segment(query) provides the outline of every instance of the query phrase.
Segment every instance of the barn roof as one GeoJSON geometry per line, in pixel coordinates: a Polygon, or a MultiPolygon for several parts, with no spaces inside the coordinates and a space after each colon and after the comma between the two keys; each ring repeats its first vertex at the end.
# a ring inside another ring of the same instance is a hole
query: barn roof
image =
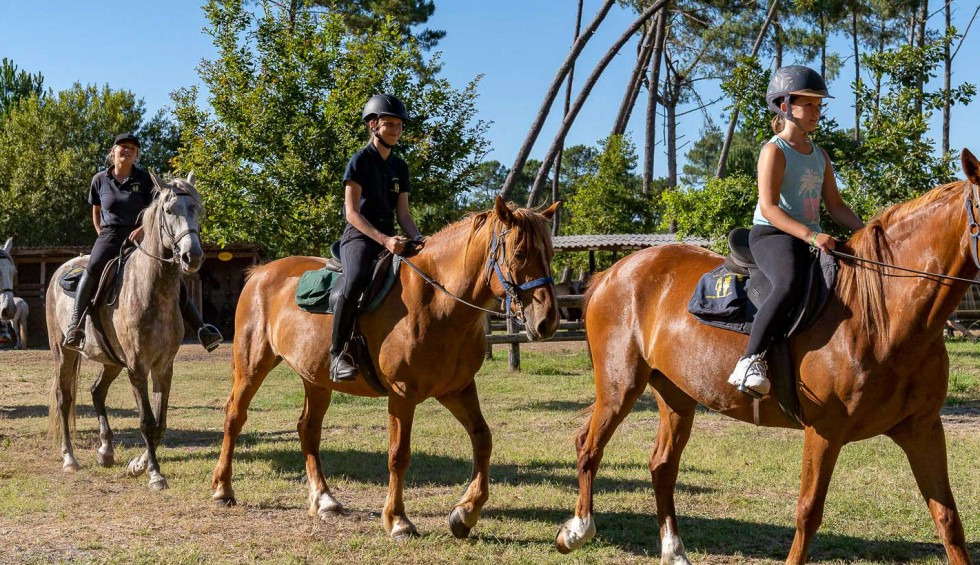
{"type": "Polygon", "coordinates": [[[680,238],[675,234],[609,234],[607,235],[575,235],[554,237],[553,244],[555,252],[596,251],[631,251],[656,246],[675,243],[683,243],[705,247],[711,243],[708,239],[687,237],[688,238],[680,238]]]}

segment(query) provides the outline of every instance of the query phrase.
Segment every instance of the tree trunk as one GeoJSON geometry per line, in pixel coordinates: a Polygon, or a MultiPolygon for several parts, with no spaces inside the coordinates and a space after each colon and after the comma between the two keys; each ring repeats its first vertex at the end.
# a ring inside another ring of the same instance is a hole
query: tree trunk
{"type": "MultiPolygon", "coordinates": [[[[719,157],[719,161],[716,170],[716,177],[721,178],[725,175],[727,158],[730,151],[732,141],[739,116],[738,99],[733,102],[732,113],[729,124],[719,157]]],[[[777,7],[779,0],[773,0],[753,47],[750,57],[756,57],[770,24],[775,20],[777,7]]]]}
{"type": "MultiPolygon", "coordinates": [[[[563,146],[557,155],[555,162],[555,173],[552,188],[552,202],[557,202],[559,197],[561,163],[563,151],[563,146]]],[[[567,78],[566,90],[563,115],[567,115],[570,107],[572,86],[574,75],[574,65],[572,65],[567,78]]],[[[574,40],[579,39],[584,0],[579,0],[577,12],[574,40]]],[[[560,211],[553,216],[553,235],[558,237],[560,230],[560,218],[561,216],[560,211]]]]}
{"type": "MultiPolygon", "coordinates": [[[[851,25],[853,54],[855,73],[855,80],[859,90],[861,86],[860,63],[860,56],[858,38],[859,31],[858,26],[858,2],[852,2],[852,12],[851,25]]],[[[859,144],[861,140],[861,103],[858,95],[856,93],[855,98],[855,115],[854,138],[859,144]]]]}
{"type": "Polygon", "coordinates": [[[660,67],[665,44],[667,15],[669,7],[669,2],[657,16],[655,24],[656,32],[654,53],[651,58],[651,66],[648,84],[648,101],[646,115],[646,127],[644,161],[644,169],[642,185],[642,194],[649,194],[653,176],[656,139],[656,116],[660,76],[660,67]]]}
{"type": "Polygon", "coordinates": [[[778,17],[774,21],[773,26],[774,24],[774,67],[777,69],[783,67],[783,44],[781,36],[781,24],[778,17]]]}
{"type": "Polygon", "coordinates": [[[655,43],[656,27],[656,21],[643,36],[640,43],[636,63],[630,77],[627,88],[617,114],[611,134],[620,135],[625,133],[630,117],[638,97],[644,76],[644,70],[648,63],[655,43]]]}
{"type": "MultiPolygon", "coordinates": [[[[918,28],[916,45],[921,49],[925,47],[926,41],[926,34],[928,14],[928,0],[921,0],[918,17],[918,28]]],[[[923,99],[925,76],[923,72],[917,77],[916,84],[916,90],[917,94],[916,101],[916,113],[921,115],[923,107],[923,99]]]]}
{"type": "MultiPolygon", "coordinates": [[[[615,2],[615,0],[605,0],[593,19],[587,27],[574,43],[572,48],[553,80],[538,112],[511,168],[500,192],[504,200],[508,199],[513,189],[544,123],[562,83],[577,58],[599,25],[615,2]]],[[[549,164],[553,156],[547,160],[549,164]]]]}
{"type": "MultiPolygon", "coordinates": [[[[950,97],[952,61],[950,50],[950,41],[946,41],[944,45],[944,79],[943,102],[942,127],[942,155],[945,156],[949,153],[949,136],[951,113],[951,102],[950,97]]],[[[945,0],[944,6],[945,26],[945,32],[948,36],[951,26],[951,0],[945,0]]]]}
{"type": "Polygon", "coordinates": [[[601,74],[622,47],[637,30],[656,13],[661,10],[667,0],[658,0],[645,10],[616,41],[599,62],[583,85],[582,89],[562,123],[546,156],[543,160],[533,184],[529,198],[529,205],[533,205],[546,180],[555,156],[565,137],[571,125],[601,74]]]}
{"type": "Polygon", "coordinates": [[[826,77],[827,47],[827,18],[825,14],[821,12],[820,17],[821,49],[820,47],[821,68],[820,73],[821,77],[826,77]]]}
{"type": "Polygon", "coordinates": [[[665,96],[665,122],[666,130],[667,172],[668,186],[672,188],[677,185],[677,159],[676,150],[677,138],[676,110],[680,94],[681,85],[680,77],[675,73],[670,73],[670,68],[668,65],[668,81],[669,83],[667,96],[665,96]]]}

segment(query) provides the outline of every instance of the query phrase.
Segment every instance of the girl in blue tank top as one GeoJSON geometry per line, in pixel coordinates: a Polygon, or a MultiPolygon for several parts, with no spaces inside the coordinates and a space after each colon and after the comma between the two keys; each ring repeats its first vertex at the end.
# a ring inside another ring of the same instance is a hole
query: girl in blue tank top
{"type": "Polygon", "coordinates": [[[776,114],[771,123],[775,136],[761,149],[758,165],[759,200],[755,210],[749,241],[755,262],[772,284],[772,291],[760,308],[754,320],[747,349],[729,378],[729,383],[753,397],[760,398],[769,391],[765,353],[770,344],[787,330],[785,326],[795,303],[799,301],[804,288],[811,247],[828,252],[835,248],[836,241],[820,228],[819,211],[821,200],[836,223],[853,231],[863,228],[863,223],[840,197],[828,153],[808,139],[820,120],[823,98],[831,98],[822,77],[811,69],[800,65],[778,68],[770,82],[766,97],[769,108],[776,114]]]}

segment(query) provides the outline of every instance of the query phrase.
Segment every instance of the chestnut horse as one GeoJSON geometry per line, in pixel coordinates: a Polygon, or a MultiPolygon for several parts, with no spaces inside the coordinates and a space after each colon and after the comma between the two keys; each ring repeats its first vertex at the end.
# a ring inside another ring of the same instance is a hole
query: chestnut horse
{"type": "MultiPolygon", "coordinates": [[[[476,523],[489,494],[488,473],[492,443],[490,431],[481,411],[474,377],[485,357],[485,313],[433,288],[414,271],[403,267],[398,281],[376,311],[361,315],[358,322],[381,380],[388,391],[390,485],[382,516],[384,528],[396,540],[419,534],[405,512],[403,500],[404,477],[410,460],[410,437],[416,405],[433,396],[463,425],[471,440],[474,461],[470,484],[449,515],[450,529],[456,537],[465,538],[476,523]]],[[[380,396],[363,380],[334,383],[329,376],[332,316],[305,312],[295,304],[295,289],[302,273],[325,266],[324,259],[309,257],[288,257],[254,269],[243,289],[236,312],[233,354],[233,387],[226,406],[225,432],[220,457],[213,474],[213,499],[220,504],[236,504],[231,480],[234,446],[244,424],[249,403],[269,372],[283,360],[301,376],[305,389],[305,403],[297,426],[309,485],[309,514],[323,518],[344,510],[327,487],[319,456],[322,422],[334,391],[363,396],[380,396]]],[[[457,222],[428,239],[422,252],[412,260],[418,268],[462,300],[486,309],[497,299],[512,300],[530,340],[548,339],[558,329],[559,319],[550,266],[553,254],[551,236],[546,221],[554,215],[558,203],[541,213],[523,209],[512,210],[498,196],[494,209],[457,222]]]]}
{"type": "MultiPolygon", "coordinates": [[[[812,326],[790,340],[804,427],[801,488],[796,511],[796,533],[786,563],[805,563],[811,541],[821,522],[828,485],[843,444],[885,434],[904,450],[952,564],[970,563],[964,532],[949,484],[945,438],[940,413],[947,393],[948,361],[942,329],[979,270],[975,261],[977,204],[980,163],[965,149],[961,160],[968,179],[938,187],[919,198],[889,208],[853,236],[843,249],[857,257],[935,274],[920,276],[854,259],[842,259],[836,293],[812,326]]],[[[586,326],[597,392],[592,414],[577,436],[579,495],[574,517],[563,524],[555,538],[559,551],[566,552],[585,544],[595,533],[592,486],[607,442],[648,384],[655,395],[660,412],[658,436],[649,464],[655,494],[663,563],[688,563],[676,520],[674,494],[681,454],[689,438],[697,404],[746,422],[775,427],[798,427],[782,414],[773,396],[765,396],[755,408],[752,399],[727,383],[727,377],[746,346],[747,336],[698,323],[684,308],[701,276],[723,262],[719,255],[693,246],[673,245],[643,250],[620,261],[594,281],[586,296],[586,326]]]]}

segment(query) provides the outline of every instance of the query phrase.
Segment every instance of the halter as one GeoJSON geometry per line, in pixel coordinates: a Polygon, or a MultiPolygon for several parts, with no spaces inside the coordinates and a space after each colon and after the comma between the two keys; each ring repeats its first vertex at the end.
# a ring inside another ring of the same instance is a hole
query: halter
{"type": "Polygon", "coordinates": [[[525,324],[523,313],[524,306],[519,296],[518,291],[529,290],[553,283],[553,277],[543,277],[518,285],[514,278],[512,269],[508,271],[509,278],[503,274],[500,264],[502,259],[506,261],[506,247],[505,236],[510,230],[502,227],[498,233],[495,228],[491,240],[488,260],[485,271],[485,276],[488,286],[491,271],[495,273],[505,291],[506,297],[504,301],[505,317],[514,319],[522,325],[525,324]],[[516,314],[511,314],[511,306],[513,302],[517,307],[516,314]]]}
{"type": "MultiPolygon", "coordinates": [[[[974,208],[980,203],[980,191],[976,185],[967,180],[964,189],[965,208],[967,220],[967,231],[970,237],[970,248],[974,263],[980,270],[980,224],[978,224],[974,208]]],[[[980,281],[965,278],[902,267],[832,250],[831,255],[851,259],[880,266],[887,267],[928,277],[932,277],[947,280],[962,282],[975,285],[980,285],[980,281]]]]}
{"type": "Polygon", "coordinates": [[[194,228],[187,229],[175,235],[168,225],[164,220],[165,209],[168,203],[175,198],[182,197],[194,198],[191,193],[184,191],[179,191],[175,189],[171,191],[173,195],[168,202],[161,203],[158,210],[158,217],[159,231],[161,238],[165,241],[169,239],[172,256],[170,259],[163,258],[147,251],[137,242],[133,242],[137,249],[148,256],[164,263],[170,263],[177,264],[179,260],[177,252],[178,244],[183,238],[193,234],[199,234],[198,230],[194,228]]]}

